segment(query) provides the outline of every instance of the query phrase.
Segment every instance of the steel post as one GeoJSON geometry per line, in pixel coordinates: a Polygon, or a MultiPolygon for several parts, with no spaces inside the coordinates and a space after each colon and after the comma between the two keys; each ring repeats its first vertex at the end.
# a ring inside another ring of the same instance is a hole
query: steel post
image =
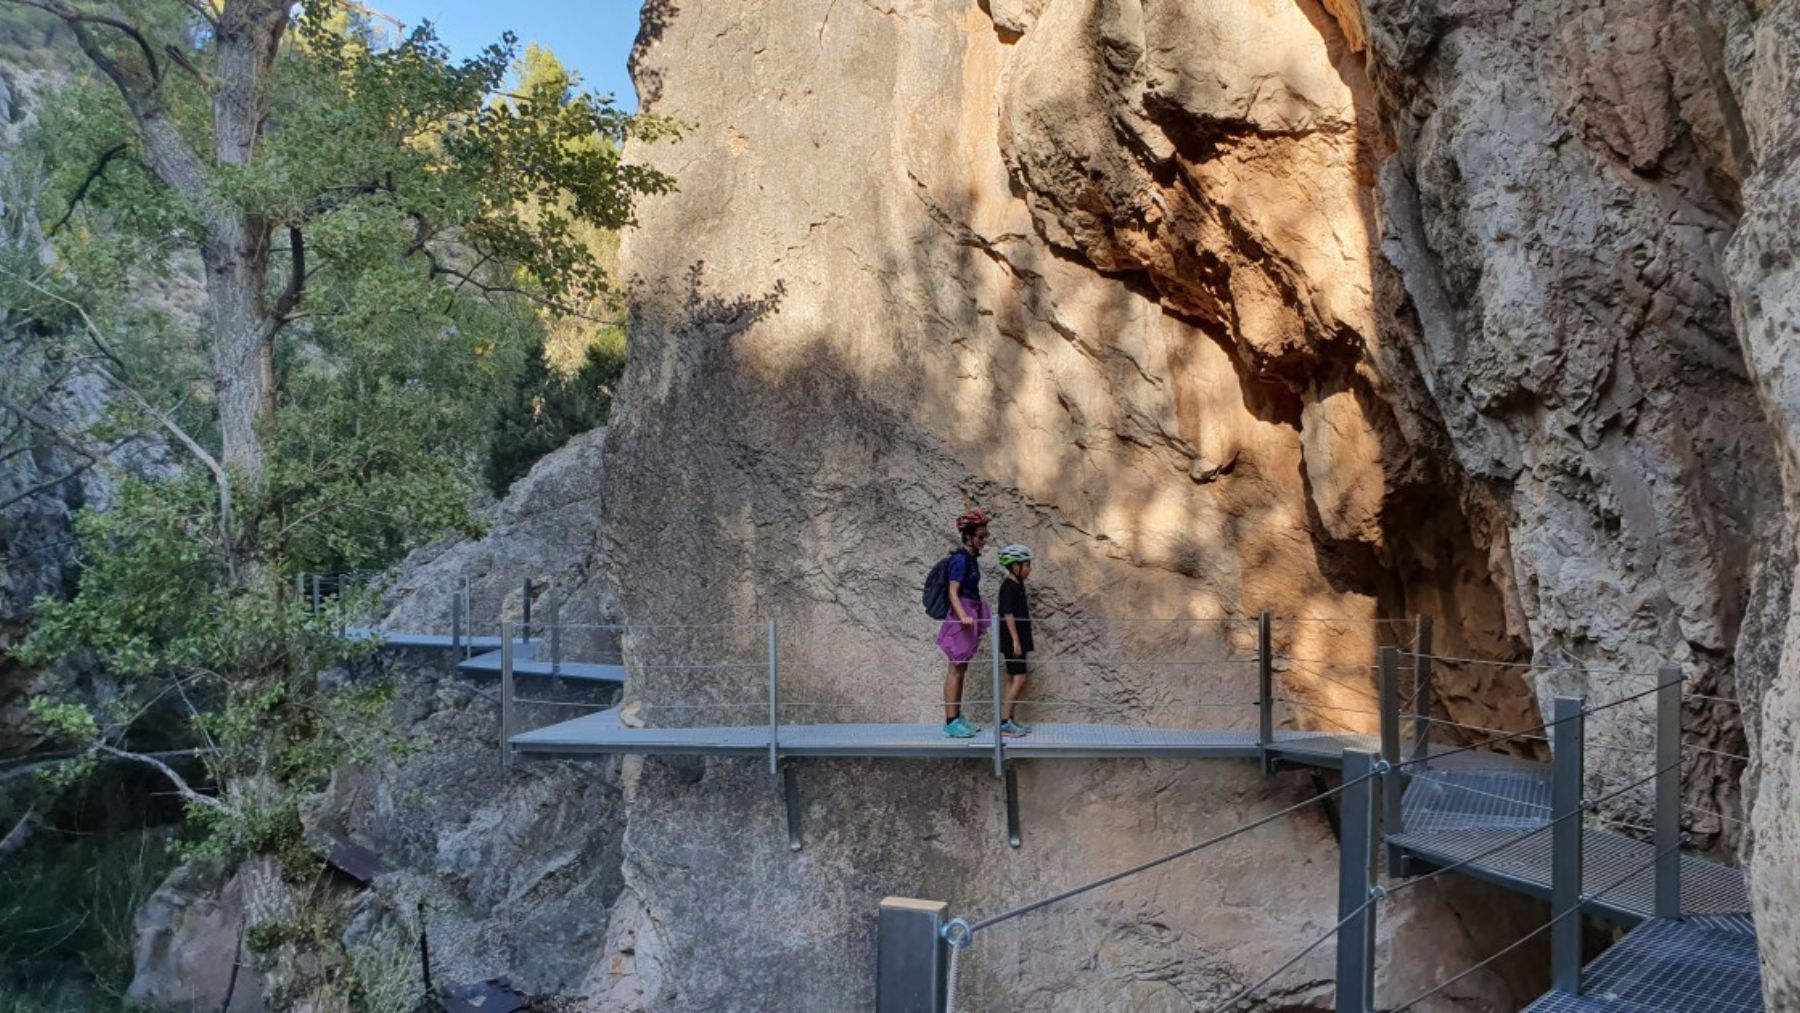
{"type": "Polygon", "coordinates": [[[1654,912],[1657,918],[1681,918],[1681,855],[1679,850],[1681,834],[1681,725],[1682,675],[1677,668],[1660,669],[1656,706],[1657,724],[1654,828],[1653,839],[1657,851],[1654,912]]]}
{"type": "MultiPolygon", "coordinates": [[[[1379,650],[1379,710],[1381,758],[1390,766],[1390,772],[1382,780],[1382,832],[1387,838],[1404,832],[1403,809],[1404,778],[1400,774],[1401,753],[1398,690],[1399,651],[1396,647],[1386,646],[1379,650]]],[[[1389,845],[1386,850],[1389,876],[1396,879],[1405,875],[1400,847],[1389,845]]]]}
{"type": "Polygon", "coordinates": [[[1414,670],[1413,734],[1414,738],[1412,753],[1413,759],[1421,761],[1420,766],[1427,767],[1430,747],[1432,684],[1433,671],[1432,662],[1432,618],[1426,614],[1417,617],[1416,645],[1413,652],[1414,670]]]}
{"type": "Polygon", "coordinates": [[[767,626],[767,651],[768,707],[770,731],[769,758],[772,777],[780,773],[779,741],[778,654],[778,628],[776,619],[769,619],[767,626]]]}
{"type": "Polygon", "coordinates": [[[1552,817],[1556,822],[1552,829],[1551,936],[1552,964],[1552,989],[1572,995],[1580,995],[1582,955],[1582,923],[1580,911],[1583,880],[1583,788],[1584,701],[1578,698],[1556,697],[1553,712],[1552,817]]]}
{"type": "Polygon", "coordinates": [[[551,596],[548,601],[548,632],[550,648],[551,674],[555,676],[560,674],[562,657],[560,613],[561,601],[559,596],[551,596]]]}
{"type": "Polygon", "coordinates": [[[501,646],[500,713],[500,733],[502,770],[510,769],[512,760],[510,741],[513,726],[514,628],[512,622],[504,621],[500,624],[501,646]]]}
{"type": "Polygon", "coordinates": [[[321,579],[319,574],[315,573],[311,575],[312,581],[311,604],[312,612],[315,616],[321,611],[322,599],[321,579]]]}
{"type": "Polygon", "coordinates": [[[946,1013],[949,946],[942,937],[947,907],[943,902],[887,897],[880,902],[878,924],[877,1013],[946,1013]]]}
{"type": "Polygon", "coordinates": [[[1273,678],[1272,616],[1265,610],[1258,615],[1258,672],[1259,686],[1257,703],[1259,710],[1258,744],[1262,768],[1265,774],[1271,774],[1274,768],[1273,705],[1274,701],[1273,678]]]}
{"type": "Polygon", "coordinates": [[[531,638],[532,604],[532,580],[528,577],[523,581],[522,602],[522,628],[521,641],[529,643],[531,638]]]}
{"type": "Polygon", "coordinates": [[[1006,767],[1005,776],[1005,789],[1009,845],[1014,848],[1020,847],[1022,843],[1016,765],[1006,767]]]}
{"type": "MultiPolygon", "coordinates": [[[[1346,751],[1343,755],[1343,783],[1347,786],[1340,796],[1341,824],[1338,913],[1342,923],[1337,940],[1337,984],[1336,1013],[1366,1013],[1373,1008],[1375,905],[1370,902],[1373,884],[1371,872],[1375,845],[1375,757],[1368,752],[1346,751]]],[[[1378,779],[1385,782],[1395,776],[1391,770],[1378,779]]]]}
{"type": "Polygon", "coordinates": [[[463,652],[463,593],[453,589],[450,593],[450,657],[456,657],[463,652]]]}
{"type": "Polygon", "coordinates": [[[997,617],[991,622],[989,632],[991,643],[993,743],[994,775],[998,778],[1004,777],[1004,752],[1002,728],[1002,665],[1000,625],[997,617]]]}

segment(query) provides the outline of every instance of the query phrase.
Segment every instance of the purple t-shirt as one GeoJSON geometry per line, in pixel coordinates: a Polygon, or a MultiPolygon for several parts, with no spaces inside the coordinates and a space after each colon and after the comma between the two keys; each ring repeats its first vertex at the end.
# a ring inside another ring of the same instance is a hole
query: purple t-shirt
{"type": "Polygon", "coordinates": [[[980,572],[978,561],[965,549],[960,549],[951,556],[946,573],[946,582],[959,583],[959,596],[966,599],[980,600],[979,588],[980,572]]]}

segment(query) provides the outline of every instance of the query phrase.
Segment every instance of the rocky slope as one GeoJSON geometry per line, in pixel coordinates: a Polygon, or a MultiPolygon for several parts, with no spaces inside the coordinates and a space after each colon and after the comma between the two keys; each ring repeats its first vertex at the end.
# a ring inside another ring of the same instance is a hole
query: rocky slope
{"type": "MultiPolygon", "coordinates": [[[[622,258],[637,278],[630,366],[609,453],[603,530],[625,615],[780,620],[785,692],[872,718],[928,720],[939,674],[912,593],[964,502],[997,510],[996,537],[1040,549],[1039,601],[1062,632],[1051,658],[1229,657],[1243,640],[1199,626],[1153,634],[1123,619],[1283,614],[1337,619],[1284,630],[1284,650],[1357,664],[1405,633],[1368,620],[1425,611],[1438,617],[1438,653],[1536,665],[1454,665],[1445,675],[1449,716],[1489,727],[1525,728],[1553,694],[1626,697],[1662,665],[1679,667],[1695,694],[1683,732],[1706,750],[1684,772],[1699,838],[1726,853],[1743,842],[1745,737],[1800,676],[1759,702],[1792,581],[1776,461],[1791,465],[1794,4],[1433,0],[1215,5],[1127,0],[819,2],[772,9],[651,4],[634,68],[648,108],[698,125],[680,144],[635,152],[679,177],[681,193],[647,202],[622,258]]],[[[1022,771],[1030,849],[1007,852],[992,778],[948,765],[815,764],[800,772],[812,843],[789,856],[767,770],[750,763],[627,764],[624,894],[593,991],[611,1008],[702,1009],[777,993],[823,1010],[867,1001],[868,914],[884,892],[940,896],[978,913],[1229,826],[1303,790],[1224,765],[1063,763],[1022,771]]],[[[1331,917],[1329,891],[1309,878],[1335,851],[1322,826],[1298,824],[1214,860],[1115,890],[984,944],[964,977],[984,1008],[1184,1008],[1222,999],[1331,917]]],[[[1774,1001],[1790,995],[1793,848],[1791,735],[1763,727],[1757,877],[1774,1001]]],[[[1194,703],[1245,695],[1228,668],[1150,674],[1118,664],[1047,668],[1038,690],[1134,721],[1191,719],[1194,703]]],[[[1384,963],[1383,1002],[1494,947],[1456,921],[1454,898],[1389,918],[1390,943],[1430,955],[1423,968],[1384,963]]],[[[661,704],[755,702],[754,678],[675,666],[628,688],[653,721],[661,704]]],[[[1638,777],[1643,712],[1623,708],[1596,722],[1598,784],[1638,777]]],[[[1367,672],[1304,664],[1284,674],[1284,693],[1313,705],[1355,708],[1367,672]]],[[[758,657],[755,631],[638,645],[644,656],[758,657]]],[[[1516,974],[1472,982],[1460,1004],[1504,1008],[1538,983],[1516,974]]],[[[1281,997],[1297,1009],[1329,998],[1328,967],[1303,963],[1281,997]]],[[[1297,707],[1289,720],[1323,728],[1366,718],[1297,707]]]]}

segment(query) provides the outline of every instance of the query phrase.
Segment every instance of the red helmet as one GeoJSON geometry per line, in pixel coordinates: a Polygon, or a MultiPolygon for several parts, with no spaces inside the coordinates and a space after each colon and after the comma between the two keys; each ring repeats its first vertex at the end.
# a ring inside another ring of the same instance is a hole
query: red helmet
{"type": "Polygon", "coordinates": [[[971,508],[959,516],[956,522],[956,526],[959,533],[966,533],[976,528],[989,524],[992,517],[985,511],[979,508],[971,508]]]}

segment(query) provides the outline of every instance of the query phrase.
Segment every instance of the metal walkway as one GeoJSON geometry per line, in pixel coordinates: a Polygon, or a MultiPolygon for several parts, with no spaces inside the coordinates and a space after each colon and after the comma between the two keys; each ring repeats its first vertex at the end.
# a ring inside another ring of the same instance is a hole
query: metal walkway
{"type": "MultiPolygon", "coordinates": [[[[861,723],[781,725],[773,737],[768,725],[657,728],[625,726],[614,708],[511,736],[514,752],[539,758],[618,754],[668,754],[766,756],[775,745],[783,757],[845,757],[989,759],[995,748],[991,727],[972,739],[947,738],[940,723],[861,723]]],[[[1258,759],[1265,753],[1254,730],[1159,729],[1119,724],[1045,724],[1035,725],[1029,736],[1002,739],[1001,748],[1007,758],[1085,758],[1258,759]]],[[[1296,765],[1332,768],[1340,766],[1344,749],[1374,749],[1374,737],[1278,729],[1269,751],[1276,759],[1296,765]]]]}
{"type": "Polygon", "coordinates": [[[1552,992],[1527,1007],[1525,1013],[1754,1013],[1763,1011],[1756,932],[1748,916],[1689,917],[1676,921],[1658,919],[1644,922],[1585,968],[1583,995],[1552,992]]]}
{"type": "MultiPolygon", "coordinates": [[[[1551,902],[1552,951],[1563,956],[1557,981],[1575,984],[1537,999],[1527,1013],[1755,1013],[1762,1009],[1758,958],[1743,871],[1590,824],[1594,803],[1581,798],[1579,732],[1556,748],[1558,758],[1572,745],[1573,765],[1555,786],[1552,766],[1484,751],[1434,746],[1429,739],[1431,704],[1429,622],[1422,622],[1413,654],[1412,714],[1401,713],[1399,651],[1384,647],[1380,665],[1379,736],[1275,728],[1270,706],[1277,701],[1268,617],[1261,619],[1257,727],[1248,729],[1157,728],[1119,723],[1038,723],[1027,737],[1000,739],[990,720],[974,739],[948,739],[939,723],[781,723],[772,645],[769,654],[767,722],[658,727],[627,724],[616,706],[530,730],[516,730],[511,681],[522,676],[617,687],[626,681],[626,666],[533,657],[539,642],[513,637],[516,625],[502,624],[502,636],[469,636],[463,629],[464,601],[450,637],[350,628],[344,636],[381,639],[384,649],[436,650],[462,656],[454,667],[468,675],[501,677],[501,760],[575,758],[612,754],[765,757],[784,777],[791,847],[800,847],[793,769],[782,761],[815,757],[990,760],[1005,775],[1011,843],[1019,845],[1016,788],[1009,761],[1063,758],[1233,759],[1259,761],[1265,768],[1343,769],[1349,751],[1365,771],[1374,756],[1390,795],[1373,842],[1389,850],[1389,877],[1401,888],[1413,879],[1449,870],[1551,902]],[[1632,929],[1586,968],[1579,968],[1579,933],[1567,931],[1584,914],[1632,929]],[[1671,866],[1663,911],[1679,911],[1680,919],[1658,917],[1657,884],[1671,866]]],[[[1658,691],[1659,721],[1679,711],[1679,693],[1658,691]]],[[[1658,821],[1679,819],[1662,801],[1669,779],[1657,773],[1658,821]]],[[[1338,1008],[1370,1009],[1341,988],[1338,1008]]],[[[1384,895],[1376,889],[1365,902],[1372,948],[1373,905],[1384,895]]],[[[1679,742],[1679,717],[1659,727],[1659,745],[1670,727],[1679,742]]],[[[517,703],[557,705],[557,701],[517,699],[517,703]]]]}

